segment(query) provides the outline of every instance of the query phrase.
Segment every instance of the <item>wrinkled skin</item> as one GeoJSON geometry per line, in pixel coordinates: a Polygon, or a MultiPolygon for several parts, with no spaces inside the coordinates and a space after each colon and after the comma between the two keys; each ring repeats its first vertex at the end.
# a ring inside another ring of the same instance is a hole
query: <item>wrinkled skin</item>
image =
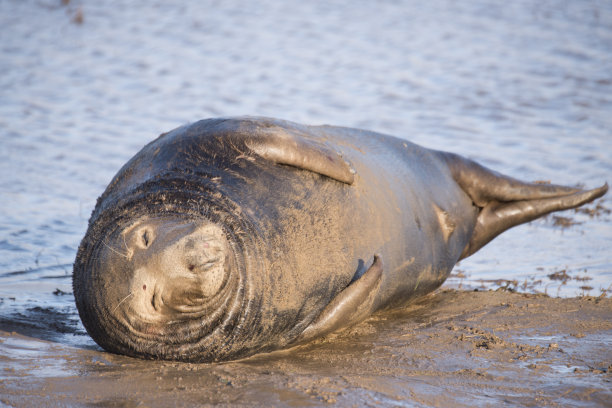
{"type": "Polygon", "coordinates": [[[460,258],[471,255],[503,230],[552,211],[575,207],[604,194],[608,185],[590,191],[517,182],[453,154],[429,150],[400,139],[361,130],[331,127],[309,127],[283,121],[255,118],[205,120],[164,134],[141,150],[118,173],[98,201],[75,261],[73,282],[76,302],[83,324],[96,342],[109,351],[138,357],[203,362],[233,359],[298,344],[361,320],[374,310],[410,301],[439,287],[460,258]]]}

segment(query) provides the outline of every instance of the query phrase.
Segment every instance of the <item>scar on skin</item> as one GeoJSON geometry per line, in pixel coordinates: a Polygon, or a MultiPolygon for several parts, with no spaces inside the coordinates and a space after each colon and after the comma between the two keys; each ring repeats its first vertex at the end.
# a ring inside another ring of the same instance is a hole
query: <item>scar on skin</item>
{"type": "Polygon", "coordinates": [[[454,231],[456,226],[451,217],[447,212],[443,210],[439,207],[433,203],[433,208],[436,214],[438,222],[440,226],[445,242],[447,242],[454,231]]]}

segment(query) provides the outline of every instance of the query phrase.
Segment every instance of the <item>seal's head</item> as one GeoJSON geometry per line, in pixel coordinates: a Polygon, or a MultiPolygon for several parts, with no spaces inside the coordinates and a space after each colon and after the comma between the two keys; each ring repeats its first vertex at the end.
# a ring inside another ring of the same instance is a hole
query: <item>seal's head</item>
{"type": "Polygon", "coordinates": [[[124,283],[129,292],[114,308],[121,310],[128,320],[154,324],[183,318],[187,315],[201,311],[206,308],[207,303],[217,295],[222,288],[228,275],[226,269],[231,263],[228,245],[222,230],[216,225],[168,217],[140,220],[116,235],[114,242],[106,243],[102,258],[109,260],[102,267],[109,269],[108,275],[113,275],[112,270],[129,270],[129,279],[124,283]]]}
{"type": "Polygon", "coordinates": [[[85,327],[94,340],[104,348],[112,352],[147,358],[193,361],[210,361],[229,356],[239,356],[245,347],[234,342],[232,334],[245,321],[244,276],[241,270],[241,252],[235,242],[222,227],[201,217],[190,217],[169,214],[154,216],[143,216],[129,223],[113,222],[114,228],[108,228],[100,232],[91,227],[79,250],[75,265],[74,284],[75,300],[85,327]]]}

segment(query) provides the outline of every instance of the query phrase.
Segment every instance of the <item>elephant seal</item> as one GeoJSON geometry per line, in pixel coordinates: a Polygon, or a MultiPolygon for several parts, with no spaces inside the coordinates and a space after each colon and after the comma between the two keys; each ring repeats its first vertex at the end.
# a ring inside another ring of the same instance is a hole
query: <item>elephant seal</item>
{"type": "Polygon", "coordinates": [[[504,230],[553,211],[574,208],[604,195],[608,185],[588,191],[562,186],[524,183],[494,172],[458,155],[426,149],[401,139],[367,131],[329,126],[313,127],[279,120],[247,117],[205,120],[167,132],[146,146],[121,169],[98,200],[74,263],[73,283],[76,305],[86,330],[99,345],[108,351],[142,358],[206,362],[237,359],[257,353],[293,346],[362,320],[377,309],[404,303],[440,287],[457,261],[471,255],[504,230]]]}

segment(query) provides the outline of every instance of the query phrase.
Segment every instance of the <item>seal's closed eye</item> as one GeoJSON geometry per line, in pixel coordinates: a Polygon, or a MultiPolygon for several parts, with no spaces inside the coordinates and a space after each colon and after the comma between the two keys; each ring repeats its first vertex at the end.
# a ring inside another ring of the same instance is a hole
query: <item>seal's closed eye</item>
{"type": "Polygon", "coordinates": [[[149,246],[149,234],[148,230],[145,229],[141,236],[142,240],[142,242],[145,248],[149,246]]]}
{"type": "Polygon", "coordinates": [[[129,252],[133,252],[134,247],[140,249],[146,249],[150,247],[155,240],[157,235],[155,231],[154,225],[144,224],[143,226],[141,221],[125,229],[122,234],[123,236],[124,244],[129,252]]]}

